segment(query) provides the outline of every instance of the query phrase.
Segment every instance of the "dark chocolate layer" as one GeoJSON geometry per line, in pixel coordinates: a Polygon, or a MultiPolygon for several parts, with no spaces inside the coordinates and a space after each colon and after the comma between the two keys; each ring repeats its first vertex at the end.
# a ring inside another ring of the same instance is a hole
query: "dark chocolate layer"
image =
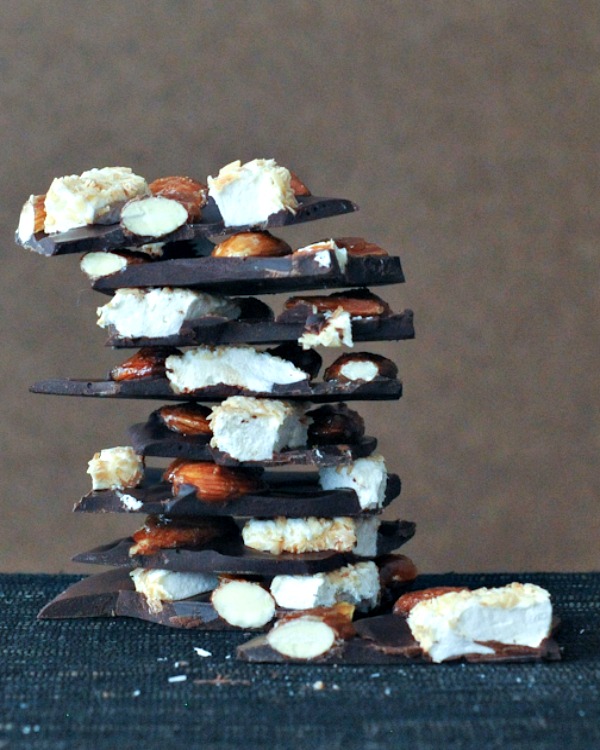
{"type": "MultiPolygon", "coordinates": [[[[90,492],[75,505],[74,511],[98,513],[117,512],[131,512],[174,517],[196,517],[219,516],[254,517],[266,518],[280,516],[284,517],[329,516],[359,516],[365,513],[360,506],[355,491],[348,489],[322,491],[312,475],[297,473],[264,474],[271,490],[266,494],[246,495],[224,503],[206,503],[198,499],[194,488],[188,485],[182,486],[178,495],[173,497],[171,484],[164,482],[147,487],[119,491],[104,490],[90,492]],[[124,504],[123,497],[127,498],[124,504]]],[[[384,507],[400,494],[401,485],[399,477],[391,473],[388,477],[384,507]]]]}
{"type": "MultiPolygon", "coordinates": [[[[302,321],[287,322],[279,318],[274,321],[264,319],[248,320],[229,320],[215,316],[211,316],[202,319],[186,322],[178,334],[161,337],[123,337],[111,330],[107,344],[116,348],[127,348],[152,346],[180,346],[240,344],[267,344],[292,341],[297,341],[305,330],[306,318],[302,321]]],[[[415,337],[413,310],[406,310],[401,313],[392,315],[357,319],[352,320],[352,337],[354,341],[409,340],[415,337]]],[[[323,315],[316,315],[315,319],[324,319],[323,315]]]]}
{"type": "Polygon", "coordinates": [[[127,430],[133,447],[138,454],[148,456],[179,457],[191,459],[214,461],[219,464],[228,466],[247,465],[275,466],[292,464],[301,465],[330,466],[349,462],[370,455],[377,447],[377,438],[366,436],[354,444],[327,445],[285,450],[274,454],[271,460],[240,462],[228,454],[209,446],[210,436],[183,436],[168,429],[157,420],[151,418],[148,422],[134,425],[127,430]]]}
{"type": "MultiPolygon", "coordinates": [[[[66,232],[49,235],[41,232],[24,241],[16,236],[16,242],[29,249],[46,256],[95,251],[109,251],[153,241],[146,238],[125,235],[119,223],[111,225],[93,225],[72,229],[66,232]]],[[[286,226],[348,213],[358,210],[357,206],[347,199],[309,196],[297,198],[299,206],[295,214],[285,211],[271,215],[265,225],[260,228],[286,226]]],[[[176,242],[223,234],[231,234],[252,229],[248,226],[232,227],[225,227],[219,211],[213,199],[209,198],[207,205],[202,209],[202,220],[196,224],[186,224],[174,232],[155,240],[162,242],[176,242]]]]}
{"type": "Polygon", "coordinates": [[[122,271],[99,278],[93,285],[94,290],[110,294],[120,288],[145,287],[186,287],[227,294],[264,294],[316,289],[375,286],[403,283],[405,279],[399,256],[379,256],[349,257],[345,269],[341,270],[333,251],[326,251],[330,264],[321,264],[311,253],[296,253],[288,256],[269,258],[260,257],[238,258],[203,257],[188,259],[177,259],[129,265],[122,271]]]}
{"type": "MultiPolygon", "coordinates": [[[[134,543],[132,538],[124,538],[79,554],[73,558],[74,562],[133,568],[138,567],[167,569],[171,570],[242,574],[268,576],[283,574],[305,575],[334,569],[361,559],[350,553],[330,551],[297,554],[285,553],[274,555],[253,550],[243,545],[240,534],[239,538],[226,538],[213,542],[210,546],[194,549],[185,548],[163,549],[151,555],[130,555],[129,552],[134,543]]],[[[378,556],[393,551],[411,539],[415,532],[415,523],[403,521],[381,523],[378,538],[378,556]]]]}
{"type": "Polygon", "coordinates": [[[174,394],[167,378],[152,378],[119,382],[108,380],[85,380],[62,378],[39,381],[30,387],[30,392],[56,395],[116,398],[134,398],[185,401],[194,400],[208,402],[219,402],[232,395],[243,395],[263,398],[292,399],[317,402],[353,400],[396,400],[402,396],[402,384],[399,380],[379,378],[367,383],[361,381],[342,383],[332,381],[312,384],[305,380],[289,385],[275,385],[272,391],[267,393],[252,392],[240,387],[223,385],[205,387],[188,394],[174,394]]]}

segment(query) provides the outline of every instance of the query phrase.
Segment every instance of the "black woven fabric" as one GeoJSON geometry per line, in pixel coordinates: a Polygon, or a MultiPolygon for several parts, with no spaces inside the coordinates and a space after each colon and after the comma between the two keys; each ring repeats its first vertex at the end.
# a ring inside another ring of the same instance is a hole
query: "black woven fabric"
{"type": "Polygon", "coordinates": [[[40,607],[75,580],[76,576],[0,575],[0,643],[3,701],[0,717],[0,747],[72,750],[187,748],[252,750],[259,749],[326,748],[330,750],[379,750],[383,748],[439,749],[470,748],[600,748],[600,574],[472,575],[421,576],[421,585],[499,586],[512,580],[532,581],[550,589],[562,626],[557,637],[563,649],[563,662],[547,664],[507,665],[415,665],[399,667],[370,667],[291,665],[253,665],[235,662],[235,647],[246,635],[174,630],[135,620],[36,621],[35,616],[40,607]],[[195,646],[211,652],[209,658],[197,655],[195,646]]]}

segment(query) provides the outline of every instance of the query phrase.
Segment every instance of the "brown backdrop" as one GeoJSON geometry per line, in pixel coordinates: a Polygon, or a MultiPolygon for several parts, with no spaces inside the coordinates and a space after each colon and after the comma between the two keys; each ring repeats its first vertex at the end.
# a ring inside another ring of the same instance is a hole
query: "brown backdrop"
{"type": "Polygon", "coordinates": [[[69,556],[135,527],[135,519],[71,515],[72,503],[87,490],[86,462],[97,449],[126,442],[125,427],[144,418],[155,405],[28,395],[28,383],[50,376],[100,376],[118,357],[103,346],[105,335],[95,324],[95,307],[104,300],[90,291],[74,257],[45,259],[16,248],[11,240],[22,202],[31,193],[43,193],[53,177],[97,166],[123,164],[150,178],[175,172],[204,177],[234,158],[272,157],[296,170],[315,191],[350,197],[362,207],[358,214],[285,232],[291,242],[306,242],[334,234],[361,234],[401,254],[409,283],[384,290],[392,305],[416,309],[417,341],[373,348],[398,360],[406,393],[398,404],[364,405],[369,430],[380,436],[382,452],[405,481],[398,512],[419,522],[418,536],[407,548],[423,570],[598,569],[598,473],[594,463],[597,447],[599,164],[599,5],[595,2],[412,2],[120,1],[91,2],[4,0],[0,33],[3,271],[1,275],[2,334],[2,570],[74,570],[69,556]]]}

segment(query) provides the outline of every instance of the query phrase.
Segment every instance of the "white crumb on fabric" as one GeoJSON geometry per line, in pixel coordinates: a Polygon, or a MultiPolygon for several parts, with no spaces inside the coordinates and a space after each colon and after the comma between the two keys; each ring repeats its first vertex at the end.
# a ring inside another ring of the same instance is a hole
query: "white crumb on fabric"
{"type": "Polygon", "coordinates": [[[204,658],[212,656],[212,652],[209,651],[199,647],[194,647],[194,650],[197,655],[204,658]]]}
{"type": "Polygon", "coordinates": [[[324,681],[319,680],[315,682],[314,682],[312,686],[313,690],[319,691],[323,690],[325,687],[324,681]]]}
{"type": "Polygon", "coordinates": [[[171,683],[175,683],[182,682],[187,680],[187,675],[176,675],[168,678],[168,682],[171,683]]]}

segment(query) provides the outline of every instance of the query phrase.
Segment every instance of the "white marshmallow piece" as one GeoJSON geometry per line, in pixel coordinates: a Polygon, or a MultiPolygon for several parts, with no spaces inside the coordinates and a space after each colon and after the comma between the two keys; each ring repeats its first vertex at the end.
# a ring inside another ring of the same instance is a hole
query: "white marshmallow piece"
{"type": "Polygon", "coordinates": [[[449,592],[434,598],[417,603],[410,611],[407,621],[413,635],[423,649],[434,662],[441,662],[468,654],[492,654],[495,650],[486,643],[494,641],[503,644],[538,647],[544,638],[548,637],[551,631],[552,609],[549,593],[541,587],[531,584],[512,583],[504,587],[488,589],[482,588],[472,591],[449,592]]]}
{"type": "Polygon", "coordinates": [[[258,461],[271,459],[274,453],[286,448],[294,448],[305,446],[307,442],[307,421],[304,416],[305,411],[303,407],[282,401],[239,396],[233,396],[214,407],[209,418],[213,434],[211,446],[227,453],[239,461],[258,461]]]}
{"type": "Polygon", "coordinates": [[[208,176],[209,195],[215,200],[226,226],[265,226],[270,215],[283,211],[296,212],[298,204],[291,186],[291,173],[285,168],[280,166],[272,159],[256,159],[242,165],[239,159],[221,168],[217,177],[208,176]]]}
{"type": "Polygon", "coordinates": [[[380,594],[380,582],[378,568],[374,562],[368,561],[343,567],[328,573],[320,573],[305,576],[289,575],[280,575],[273,578],[270,589],[275,600],[280,607],[297,610],[324,606],[329,607],[340,602],[346,602],[354,605],[361,611],[367,611],[378,605],[380,594]]]}
{"type": "Polygon", "coordinates": [[[144,595],[148,601],[150,611],[156,612],[162,610],[162,601],[178,601],[202,594],[215,589],[219,582],[215,575],[195,572],[179,572],[160,569],[148,569],[136,568],[130,572],[136,591],[144,595]]]}
{"type": "Polygon", "coordinates": [[[145,179],[133,173],[130,168],[116,167],[87,170],[80,175],[70,175],[54,179],[46,195],[45,202],[46,215],[44,229],[45,233],[55,233],[90,224],[110,224],[118,222],[121,208],[126,202],[135,197],[150,195],[150,191],[145,179]]]}
{"type": "Polygon", "coordinates": [[[379,454],[374,454],[370,456],[358,459],[350,464],[330,467],[321,467],[319,471],[319,479],[322,489],[329,490],[348,488],[355,491],[361,508],[365,510],[373,510],[381,508],[384,504],[387,482],[387,471],[383,456],[379,454]]]}
{"type": "Polygon", "coordinates": [[[177,334],[186,321],[212,315],[233,319],[239,317],[240,309],[236,303],[226,297],[209,294],[189,289],[164,287],[151,289],[118,289],[109,302],[96,310],[99,316],[97,323],[102,329],[113,325],[118,335],[132,337],[164,337],[177,334]]]}
{"type": "Polygon", "coordinates": [[[309,517],[305,518],[290,518],[278,517],[274,519],[249,519],[242,529],[242,537],[245,545],[254,549],[276,555],[286,552],[297,553],[326,551],[353,552],[361,556],[377,556],[377,532],[380,520],[374,518],[358,519],[346,517],[328,518],[309,517]]]}
{"type": "Polygon", "coordinates": [[[137,487],[143,478],[144,468],[143,457],[136,454],[131,446],[118,446],[117,447],[107,448],[97,452],[89,462],[87,472],[92,477],[92,490],[114,490],[137,487]]]}
{"type": "Polygon", "coordinates": [[[167,375],[174,393],[189,393],[203,387],[221,384],[243,387],[252,391],[270,393],[275,385],[283,385],[306,381],[308,377],[306,372],[296,367],[289,361],[265,352],[258,352],[254,348],[245,346],[219,346],[215,347],[202,346],[186,350],[183,355],[171,355],[166,359],[167,375]]]}

